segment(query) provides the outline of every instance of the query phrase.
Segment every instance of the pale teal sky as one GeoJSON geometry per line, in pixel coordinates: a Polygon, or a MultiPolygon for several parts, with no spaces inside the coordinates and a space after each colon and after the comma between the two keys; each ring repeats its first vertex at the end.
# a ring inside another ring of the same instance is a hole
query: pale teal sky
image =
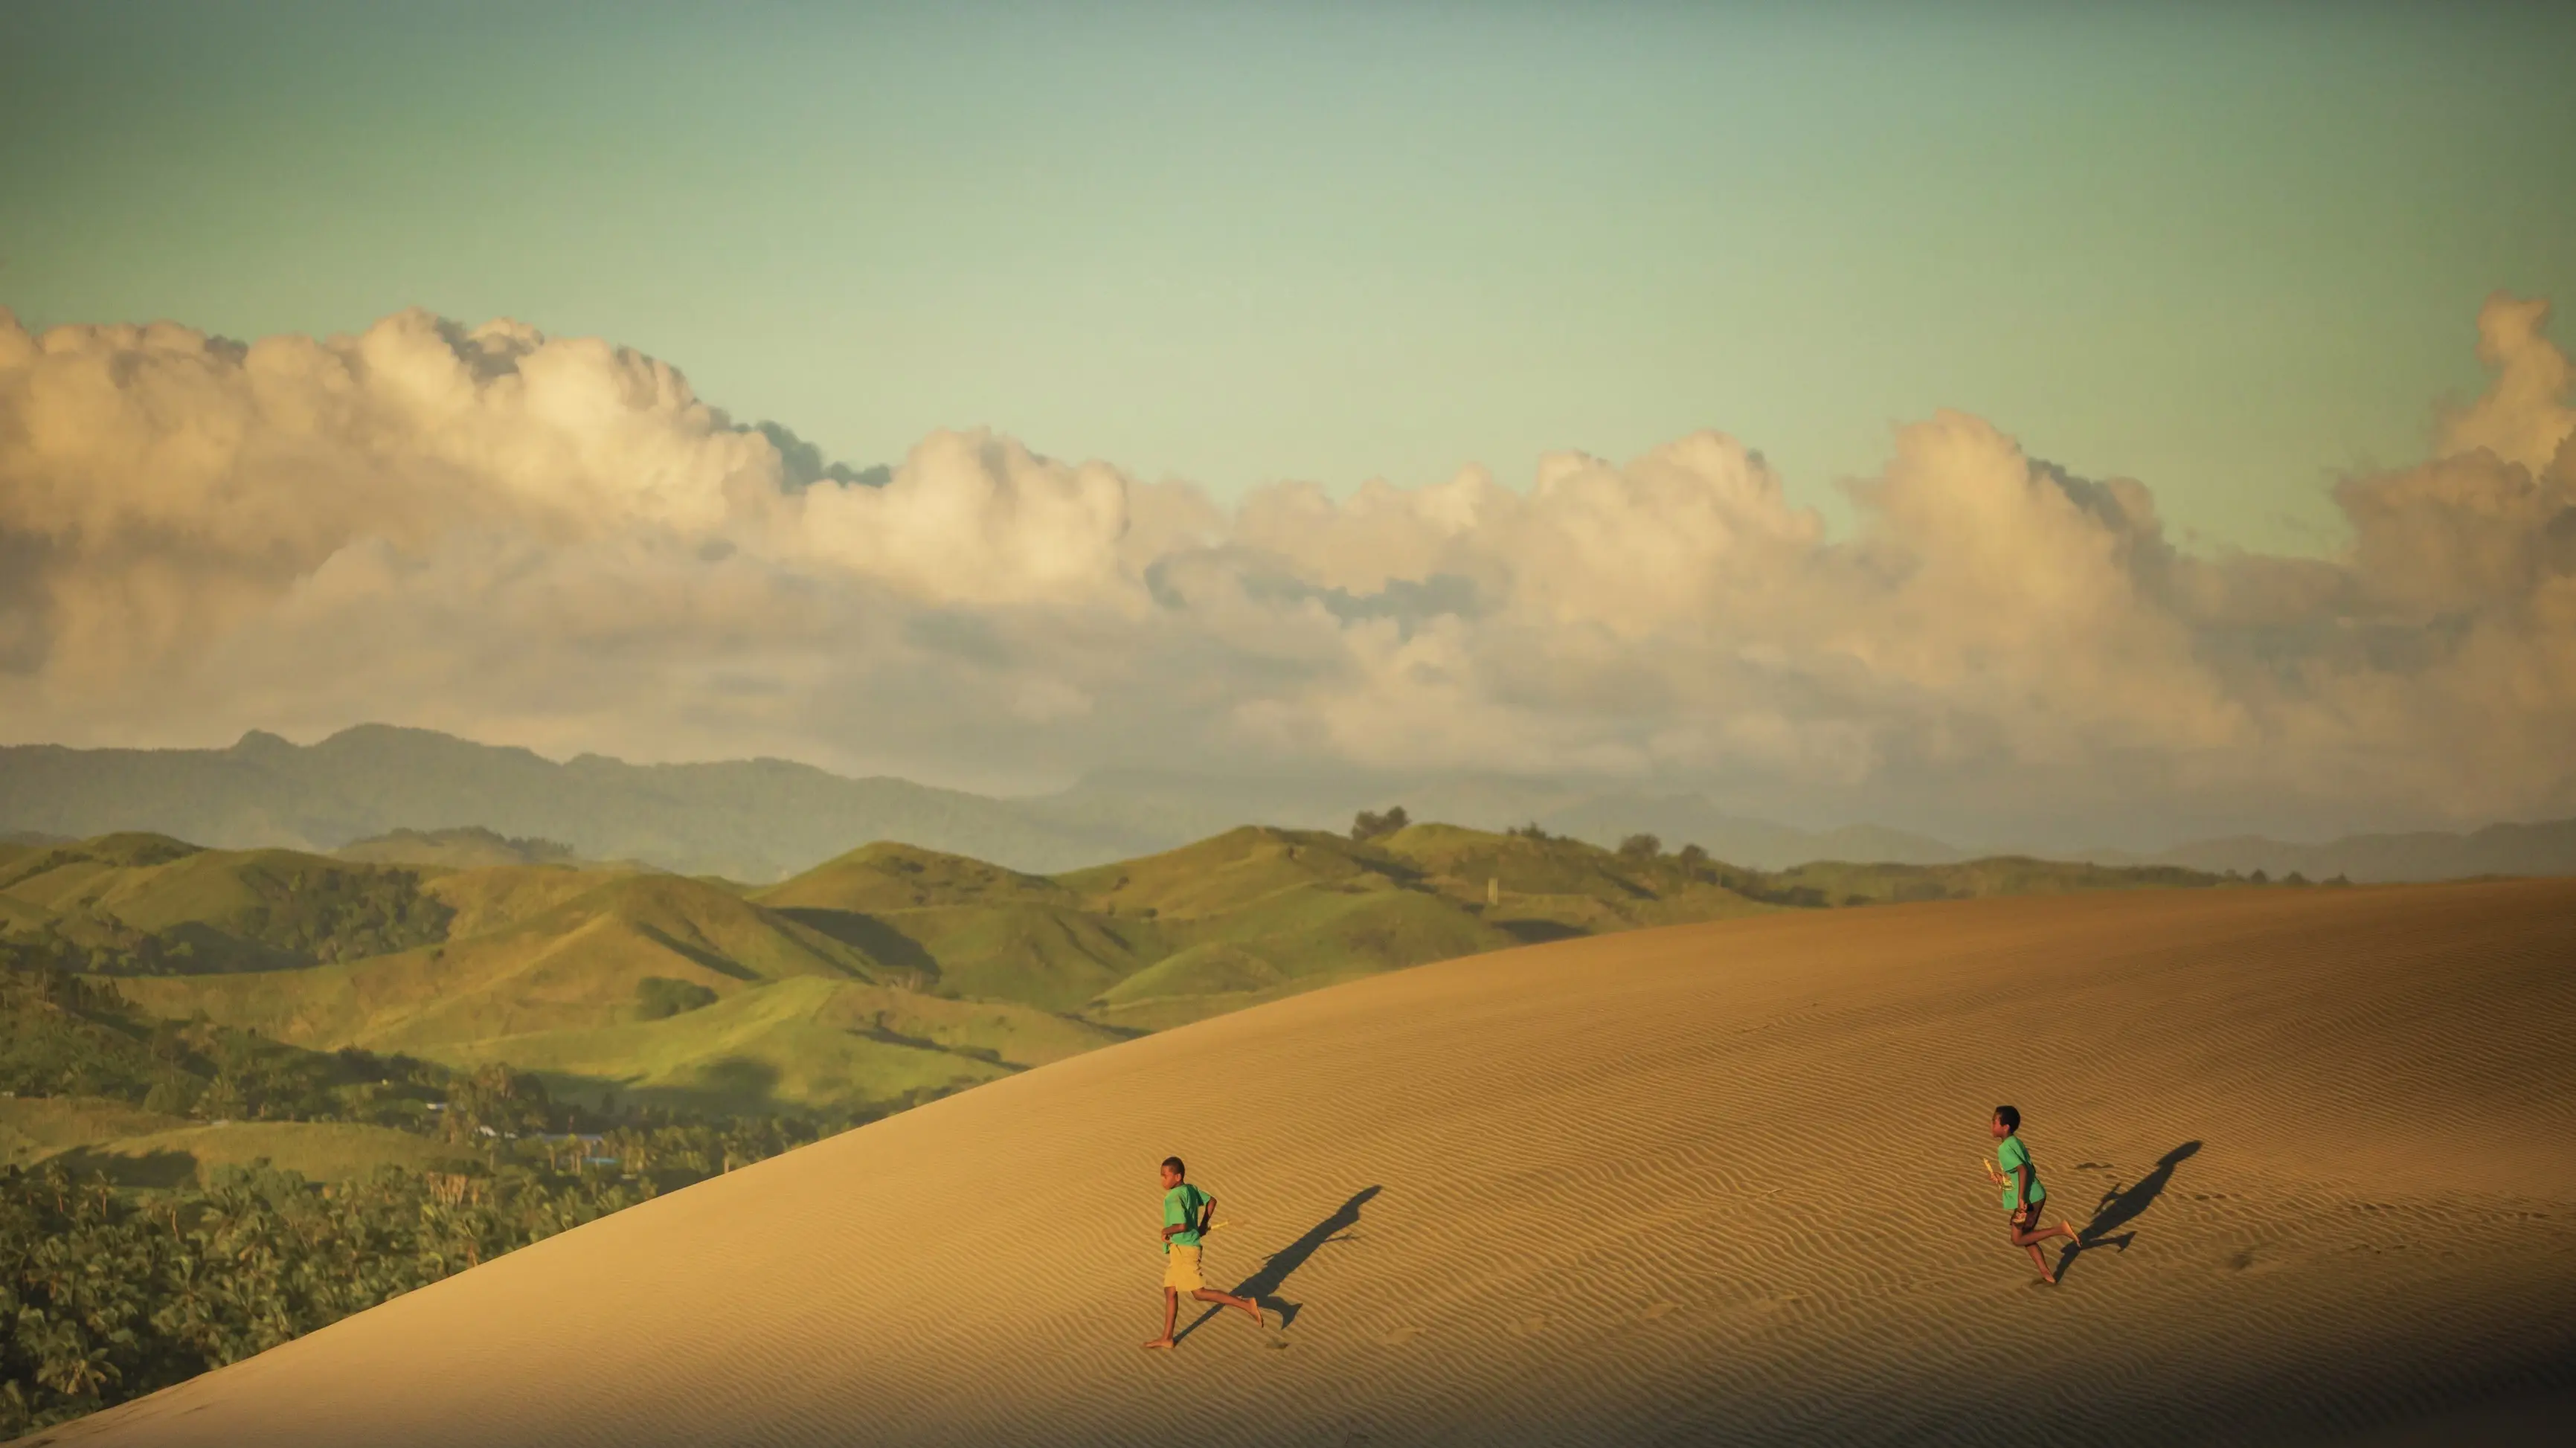
{"type": "Polygon", "coordinates": [[[2472,315],[2494,288],[2576,302],[2576,7],[2291,5],[1693,6],[455,7],[11,3],[0,15],[0,298],[30,323],[169,318],[232,335],[350,330],[405,304],[610,338],[666,357],[738,417],[779,419],[855,464],[891,461],[934,426],[994,425],[1043,450],[1235,491],[1266,479],[1434,481],[1475,460],[1517,483],[1554,447],[1624,457],[1700,426],[1726,429],[1772,456],[1807,502],[1879,462],[1891,424],[1949,405],[1981,413],[2077,472],[2144,478],[2174,522],[2212,541],[2311,550],[2335,541],[2323,488],[2338,471],[2416,456],[2436,400],[2475,388],[2472,315]]]}

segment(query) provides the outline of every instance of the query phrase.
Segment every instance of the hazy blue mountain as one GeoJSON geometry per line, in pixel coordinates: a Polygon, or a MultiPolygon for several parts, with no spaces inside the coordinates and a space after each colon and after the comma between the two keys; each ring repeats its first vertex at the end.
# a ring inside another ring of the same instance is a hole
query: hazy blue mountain
{"type": "Polygon", "coordinates": [[[1066,790],[1021,802],[1042,817],[1162,842],[1157,848],[1177,847],[1247,823],[1301,829],[1347,829],[1358,810],[1371,807],[1387,785],[1375,776],[1267,775],[1224,776],[1130,770],[1097,771],[1066,790]]]}
{"type": "Polygon", "coordinates": [[[1703,796],[1625,793],[1509,776],[1370,773],[1224,776],[1105,771],[1048,797],[999,799],[887,778],[853,779],[777,759],[645,767],[589,754],[558,764],[525,749],[480,744],[429,731],[370,724],[304,747],[256,730],[226,750],[79,750],[56,746],[0,747],[0,829],[48,839],[147,829],[230,849],[271,844],[327,853],[401,832],[480,830],[560,842],[581,859],[628,859],[675,871],[773,881],[869,840],[887,839],[1045,873],[1165,850],[1245,824],[1342,829],[1357,811],[1403,804],[1415,818],[1495,830],[1535,821],[1551,832],[1609,846],[1638,831],[1660,834],[1672,848],[1695,842],[1721,860],[1771,870],[1818,859],[1939,864],[1965,857],[1942,842],[1866,825],[1821,833],[1727,813],[1703,796]]]}
{"type": "Polygon", "coordinates": [[[1090,827],[1060,812],[887,778],[851,779],[778,759],[647,767],[587,754],[559,765],[525,749],[481,745],[430,731],[362,725],[305,747],[259,731],[217,750],[79,750],[47,745],[0,748],[0,828],[82,838],[116,830],[152,830],[220,847],[278,845],[323,852],[399,829],[436,830],[470,826],[563,842],[586,859],[638,859],[676,872],[720,874],[755,882],[777,879],[871,839],[892,839],[1030,870],[1058,870],[1145,853],[1183,838],[1090,827]]]}

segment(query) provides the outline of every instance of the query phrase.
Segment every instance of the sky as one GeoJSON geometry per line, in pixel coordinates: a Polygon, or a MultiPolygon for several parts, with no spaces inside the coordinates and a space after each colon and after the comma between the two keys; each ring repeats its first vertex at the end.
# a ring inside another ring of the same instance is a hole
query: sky
{"type": "Polygon", "coordinates": [[[2148,481],[2175,523],[2215,542],[2320,552],[2337,542],[2324,487],[2337,473],[2418,453],[2427,399],[2473,387],[2467,323],[2487,292],[2576,296],[2575,12],[2536,5],[1525,5],[355,6],[34,4],[1,13],[0,299],[31,325],[169,319],[233,337],[352,331],[404,306],[610,338],[672,361],[718,406],[785,423],[856,466],[890,463],[933,428],[994,426],[1046,451],[1234,494],[1268,481],[1434,483],[1471,461],[1520,479],[1553,448],[1625,457],[1702,426],[1744,437],[1780,466],[1794,496],[1843,516],[1837,481],[1875,470],[1896,424],[1948,406],[2007,421],[2035,452],[2083,473],[2148,481]]]}
{"type": "Polygon", "coordinates": [[[2576,11],[2504,5],[234,6],[18,3],[0,17],[0,470],[0,737],[186,745],[390,718],[544,749],[687,759],[763,752],[982,788],[1043,788],[1105,765],[1461,767],[1669,782],[1801,821],[1874,818],[1955,833],[2303,831],[2576,812],[2559,729],[2576,727],[2576,593],[2564,363],[2545,304],[2576,297],[2576,11]],[[747,424],[766,419],[891,485],[820,479],[747,424]]]}

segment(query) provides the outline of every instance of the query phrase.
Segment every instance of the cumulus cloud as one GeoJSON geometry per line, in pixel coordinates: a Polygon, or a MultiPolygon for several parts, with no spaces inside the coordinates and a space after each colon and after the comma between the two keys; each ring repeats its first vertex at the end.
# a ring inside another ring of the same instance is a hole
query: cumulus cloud
{"type": "Polygon", "coordinates": [[[0,733],[81,743],[213,743],[251,726],[309,735],[365,719],[413,723],[548,749],[666,759],[767,753],[990,787],[1045,783],[1099,764],[1520,771],[1715,788],[1752,806],[1996,831],[2052,819],[2401,821],[2576,811],[2576,409],[2543,304],[2496,297],[2478,317],[2489,391],[2443,418],[2433,458],[2337,485],[2350,541],[2330,558],[2185,551],[2168,538],[2146,486],[2070,476],[1985,419],[1945,412],[1900,429],[1884,470],[1853,486],[1857,527],[1837,538],[1744,443],[1700,432],[1628,461],[1551,454],[1521,488],[1479,469],[1421,488],[1275,486],[1224,509],[1193,488],[1044,457],[991,432],[937,432],[889,471],[842,468],[777,424],[739,425],[657,359],[504,321],[470,329],[415,310],[348,337],[228,341],[175,326],[24,329],[0,312],[0,733]]]}

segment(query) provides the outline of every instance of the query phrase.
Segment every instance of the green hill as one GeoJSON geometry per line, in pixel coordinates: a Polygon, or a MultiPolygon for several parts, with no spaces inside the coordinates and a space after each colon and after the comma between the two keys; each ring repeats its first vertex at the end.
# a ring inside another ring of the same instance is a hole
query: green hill
{"type": "Polygon", "coordinates": [[[474,867],[431,875],[424,883],[423,891],[451,911],[447,931],[450,939],[462,939],[530,920],[601,888],[616,876],[614,871],[561,865],[474,867]]]}
{"type": "Polygon", "coordinates": [[[900,1107],[1107,1044],[1120,1037],[1101,1027],[1008,1003],[947,1001],[893,988],[805,977],[750,988],[675,1017],[489,1038],[424,1048],[461,1066],[493,1061],[535,1073],[558,1099],[651,1106],[701,1113],[747,1114],[787,1107],[820,1110],[900,1107]]]}
{"type": "Polygon", "coordinates": [[[882,840],[842,854],[784,882],[757,892],[764,903],[781,907],[807,907],[846,911],[869,911],[942,905],[1017,902],[1060,904],[1074,902],[1075,894],[1048,877],[1017,872],[979,860],[882,840]]]}
{"type": "Polygon", "coordinates": [[[1426,824],[1371,843],[1325,832],[1247,826],[1156,855],[1046,878],[901,846],[872,844],[757,894],[756,899],[910,972],[912,984],[941,994],[1007,999],[1131,1028],[1156,1029],[1369,973],[1564,935],[1713,918],[1771,908],[1672,862],[1635,861],[1576,841],[1505,836],[1426,824]]]}
{"type": "Polygon", "coordinates": [[[136,1008],[162,1017],[204,1019],[306,1050],[403,1053],[459,1070],[496,1062],[538,1074],[561,1099],[652,1103],[698,1110],[880,1110],[1104,1043],[1370,973],[1547,938],[1776,908],[1673,862],[1627,858],[1581,843],[1420,826],[1371,843],[1322,832],[1246,828],[1121,864],[1044,877],[906,845],[871,844],[764,891],[685,877],[556,864],[402,868],[270,851],[206,851],[155,837],[110,837],[19,861],[1,897],[57,931],[84,922],[128,932],[119,981],[136,1008]],[[309,940],[346,941],[380,915],[414,930],[402,948],[334,959],[309,940]],[[233,941],[220,973],[172,959],[176,941],[233,941]],[[357,918],[340,902],[382,896],[404,908],[357,918]]]}
{"type": "Polygon", "coordinates": [[[358,863],[403,864],[457,868],[516,865],[575,863],[575,853],[570,845],[538,838],[512,838],[480,826],[425,831],[405,828],[350,843],[332,852],[334,858],[358,863]]]}
{"type": "Polygon", "coordinates": [[[0,926],[19,936],[54,936],[70,964],[105,972],[218,971],[274,968],[372,956],[446,938],[449,909],[424,892],[419,871],[348,863],[286,850],[210,851],[158,835],[128,833],[30,852],[0,867],[0,895],[14,904],[0,926]]]}
{"type": "MultiPolygon", "coordinates": [[[[1167,852],[1051,876],[880,841],[771,887],[557,862],[405,867],[275,851],[217,851],[134,833],[21,852],[0,865],[0,946],[34,963],[114,974],[132,1007],[161,1018],[196,1019],[309,1051],[402,1053],[458,1071],[496,1063],[537,1074],[563,1100],[658,1104],[689,1111],[869,1112],[898,1105],[1107,1042],[1368,974],[1524,943],[1769,911],[2001,893],[2217,883],[2210,876],[2009,858],[1927,866],[1812,864],[1771,874],[1637,843],[1619,852],[1533,830],[1500,834],[1422,823],[1365,841],[1321,831],[1242,827],[1167,852]]],[[[126,1062],[121,1079],[148,1079],[151,1062],[126,1062]]]]}
{"type": "Polygon", "coordinates": [[[200,977],[165,976],[124,981],[128,995],[147,1009],[176,1016],[203,1009],[216,1019],[263,1030],[277,1038],[327,1048],[351,1044],[402,1050],[541,1031],[604,1025],[635,1018],[645,979],[680,980],[722,997],[767,980],[807,974],[862,980],[872,975],[865,955],[790,919],[698,882],[675,876],[608,876],[568,872],[534,884],[583,887],[566,899],[474,935],[367,960],[306,969],[200,977]]]}
{"type": "Polygon", "coordinates": [[[521,867],[444,876],[428,889],[457,903],[455,918],[490,926],[476,934],[369,960],[295,970],[123,980],[138,1006],[170,1017],[195,1014],[310,1049],[399,1052],[463,1069],[497,1061],[538,1074],[561,1099],[653,1104],[700,1111],[867,1110],[915,1100],[1114,1040],[1117,1033],[1008,1000],[975,1007],[905,989],[914,974],[782,912],[686,877],[521,867]]]}

